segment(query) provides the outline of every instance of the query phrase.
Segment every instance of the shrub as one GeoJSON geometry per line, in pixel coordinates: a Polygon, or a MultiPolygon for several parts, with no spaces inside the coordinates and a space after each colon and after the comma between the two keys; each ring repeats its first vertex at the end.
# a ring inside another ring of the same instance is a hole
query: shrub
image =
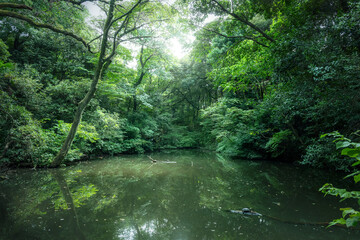
{"type": "MultiPolygon", "coordinates": [[[[337,132],[332,132],[334,133],[325,134],[320,137],[330,136],[335,138],[334,142],[336,142],[336,148],[341,149],[341,155],[349,157],[352,163],[352,167],[354,167],[353,173],[347,176],[347,178],[352,176],[355,183],[360,183],[360,171],[356,167],[360,165],[360,143],[354,142],[347,138],[337,132]]],[[[333,220],[328,226],[332,226],[338,224],[346,225],[348,227],[353,227],[359,224],[360,220],[360,211],[350,207],[345,208],[341,208],[342,212],[342,218],[333,220]]],[[[342,202],[343,201],[349,198],[357,200],[358,205],[360,206],[360,191],[349,191],[345,189],[340,189],[333,186],[332,184],[326,183],[323,187],[318,190],[321,191],[327,195],[327,194],[340,197],[342,202]]]]}
{"type": "Polygon", "coordinates": [[[319,168],[328,167],[334,168],[337,170],[341,170],[348,171],[349,167],[348,160],[343,157],[338,156],[334,145],[330,139],[326,139],[322,138],[322,139],[313,140],[311,144],[309,144],[305,150],[305,154],[302,157],[300,164],[307,165],[314,167],[321,167],[319,168]]]}

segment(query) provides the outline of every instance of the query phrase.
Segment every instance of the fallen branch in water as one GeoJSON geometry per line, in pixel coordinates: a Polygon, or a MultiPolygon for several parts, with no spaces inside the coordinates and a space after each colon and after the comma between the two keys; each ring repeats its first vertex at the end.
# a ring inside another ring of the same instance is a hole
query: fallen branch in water
{"type": "Polygon", "coordinates": [[[168,161],[170,160],[163,161],[159,161],[155,159],[154,159],[150,156],[146,156],[154,163],[158,163],[156,162],[163,163],[177,163],[174,161],[168,161]]]}
{"type": "Polygon", "coordinates": [[[158,161],[154,159],[150,156],[146,156],[149,158],[150,158],[150,160],[154,163],[156,163],[158,161]]]}

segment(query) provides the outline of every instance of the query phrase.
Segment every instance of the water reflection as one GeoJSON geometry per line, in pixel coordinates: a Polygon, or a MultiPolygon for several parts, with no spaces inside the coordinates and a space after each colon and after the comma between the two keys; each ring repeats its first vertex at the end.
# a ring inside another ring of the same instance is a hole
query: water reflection
{"type": "Polygon", "coordinates": [[[357,239],[360,235],[358,231],[334,228],[327,229],[319,225],[302,224],[313,222],[325,222],[340,216],[338,209],[342,205],[334,198],[325,198],[316,190],[326,181],[336,182],[329,173],[295,167],[291,165],[262,162],[235,162],[210,153],[199,151],[173,151],[153,154],[152,158],[157,159],[157,163],[152,163],[147,156],[126,156],[85,163],[61,170],[25,171],[19,170],[10,175],[10,179],[0,183],[0,208],[2,216],[0,223],[3,228],[0,234],[0,239],[241,239],[357,239]],[[228,213],[225,209],[239,209],[243,207],[250,207],[263,214],[262,218],[228,213]]]}
{"type": "Polygon", "coordinates": [[[73,227],[74,237],[76,237],[80,240],[84,240],[86,239],[81,229],[79,219],[76,208],[80,206],[83,199],[94,195],[97,190],[93,185],[88,186],[84,186],[78,190],[73,193],[72,194],[70,190],[68,184],[63,175],[62,171],[51,171],[52,175],[58,184],[60,188],[61,192],[57,201],[54,201],[54,206],[55,210],[62,209],[66,210],[70,210],[70,219],[65,220],[71,223],[69,224],[73,227]],[[73,198],[73,194],[75,198],[75,204],[73,198]]]}

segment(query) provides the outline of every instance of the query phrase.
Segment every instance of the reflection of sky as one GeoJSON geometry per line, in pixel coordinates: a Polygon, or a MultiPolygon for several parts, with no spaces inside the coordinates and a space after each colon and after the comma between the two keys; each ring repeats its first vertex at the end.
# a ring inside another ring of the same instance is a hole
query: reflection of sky
{"type": "MultiPolygon", "coordinates": [[[[123,229],[119,229],[119,231],[118,235],[119,239],[123,239],[130,240],[136,239],[137,231],[135,227],[130,227],[123,229]]],[[[143,233],[147,233],[145,234],[151,237],[152,237],[156,231],[156,227],[155,220],[153,220],[139,227],[139,230],[143,233]]]]}
{"type": "Polygon", "coordinates": [[[134,227],[130,227],[128,228],[119,230],[119,234],[118,235],[119,239],[128,239],[130,240],[135,239],[136,233],[136,231],[134,227]]]}

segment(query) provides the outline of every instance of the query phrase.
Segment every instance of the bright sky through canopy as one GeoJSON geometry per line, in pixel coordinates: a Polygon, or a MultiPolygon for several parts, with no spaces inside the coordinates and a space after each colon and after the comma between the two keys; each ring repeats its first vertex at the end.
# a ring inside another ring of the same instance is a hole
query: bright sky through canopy
{"type": "Polygon", "coordinates": [[[183,58],[188,52],[184,47],[182,43],[176,38],[171,38],[168,43],[167,46],[167,47],[171,54],[179,59],[183,58]]]}
{"type": "Polygon", "coordinates": [[[82,4],[88,9],[88,10],[91,16],[97,18],[100,16],[106,17],[105,16],[105,14],[98,6],[91,2],[86,2],[82,4]]]}
{"type": "MultiPolygon", "coordinates": [[[[189,43],[188,42],[184,42],[175,37],[174,37],[170,39],[166,45],[166,47],[170,52],[170,54],[179,59],[180,59],[186,56],[188,52],[184,45],[189,43]]],[[[95,4],[90,2],[87,2],[83,4],[88,10],[91,16],[95,18],[98,18],[104,14],[100,8],[96,5],[95,4]]],[[[188,35],[186,39],[192,42],[195,38],[193,35],[188,35]]]]}

